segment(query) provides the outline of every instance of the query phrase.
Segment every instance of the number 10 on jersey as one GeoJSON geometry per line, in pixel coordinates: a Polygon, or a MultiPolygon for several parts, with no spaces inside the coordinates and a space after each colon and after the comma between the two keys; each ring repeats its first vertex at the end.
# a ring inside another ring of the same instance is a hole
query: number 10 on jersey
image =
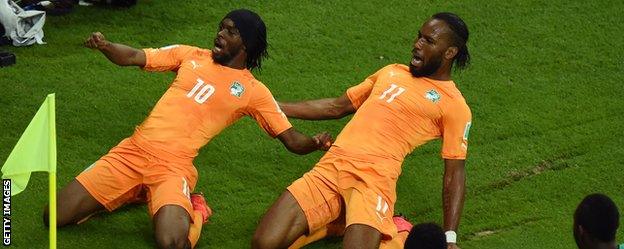
{"type": "Polygon", "coordinates": [[[215,87],[209,84],[205,84],[205,82],[199,78],[198,77],[196,85],[192,88],[192,89],[186,96],[190,98],[194,96],[194,100],[198,103],[201,104],[205,102],[215,91],[215,87]]]}

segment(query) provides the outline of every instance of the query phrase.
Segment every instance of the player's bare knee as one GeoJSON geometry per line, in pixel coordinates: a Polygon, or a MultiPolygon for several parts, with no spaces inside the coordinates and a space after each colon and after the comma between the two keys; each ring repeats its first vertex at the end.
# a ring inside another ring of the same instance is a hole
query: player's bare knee
{"type": "Polygon", "coordinates": [[[382,239],[382,235],[379,231],[372,227],[367,225],[361,224],[352,224],[345,229],[345,233],[343,241],[343,248],[348,249],[357,248],[361,249],[368,248],[378,248],[382,239]]]}
{"type": "Polygon", "coordinates": [[[155,234],[155,238],[158,248],[165,249],[183,249],[190,248],[190,243],[188,239],[188,232],[184,228],[180,228],[175,226],[171,227],[164,227],[160,226],[162,227],[156,229],[155,234]]]}
{"type": "Polygon", "coordinates": [[[258,230],[256,230],[252,238],[251,247],[253,249],[258,249],[265,248],[263,245],[267,242],[263,241],[263,236],[262,231],[258,230]]]}
{"type": "Polygon", "coordinates": [[[256,230],[252,239],[252,248],[255,249],[264,249],[279,248],[280,246],[281,240],[278,238],[282,238],[285,236],[275,236],[277,235],[271,233],[271,231],[262,230],[260,229],[261,230],[256,230]]]}
{"type": "MultiPolygon", "coordinates": [[[[70,223],[62,214],[64,212],[58,211],[57,214],[57,218],[56,225],[57,227],[61,227],[66,225],[70,223]]],[[[47,204],[44,208],[42,217],[43,219],[43,225],[48,228],[49,228],[50,220],[49,211],[49,207],[47,204]]]]}
{"type": "Polygon", "coordinates": [[[190,243],[188,239],[188,232],[190,224],[190,218],[184,208],[176,205],[166,205],[158,210],[154,216],[154,225],[156,241],[159,248],[167,249],[172,248],[178,249],[179,248],[190,248],[190,243]]]}
{"type": "Polygon", "coordinates": [[[275,243],[272,241],[268,239],[260,237],[254,237],[252,241],[251,249],[264,249],[277,248],[275,243]]]}
{"type": "Polygon", "coordinates": [[[163,249],[185,249],[190,248],[190,242],[189,242],[187,237],[174,234],[164,234],[160,233],[162,234],[157,234],[156,237],[157,247],[163,249]]]}

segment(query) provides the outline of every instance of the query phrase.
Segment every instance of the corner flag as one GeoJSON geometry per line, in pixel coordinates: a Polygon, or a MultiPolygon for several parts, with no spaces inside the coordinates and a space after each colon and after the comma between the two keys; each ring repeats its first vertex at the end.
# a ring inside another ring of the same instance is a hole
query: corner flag
{"type": "Polygon", "coordinates": [[[55,94],[49,94],[20,138],[2,167],[2,179],[11,179],[11,196],[18,194],[24,190],[28,183],[31,173],[35,171],[45,171],[49,172],[49,204],[50,210],[49,214],[50,226],[50,248],[56,248],[56,141],[55,118],[55,94]]]}

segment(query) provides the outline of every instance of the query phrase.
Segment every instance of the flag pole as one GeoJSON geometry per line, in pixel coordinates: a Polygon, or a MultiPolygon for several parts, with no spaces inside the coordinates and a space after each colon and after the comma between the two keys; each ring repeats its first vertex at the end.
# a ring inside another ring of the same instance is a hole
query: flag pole
{"type": "Polygon", "coordinates": [[[57,241],[57,228],[56,223],[57,225],[56,184],[56,165],[57,161],[56,154],[56,140],[55,117],[55,94],[54,93],[47,95],[47,101],[49,101],[49,128],[50,133],[49,160],[50,165],[49,166],[49,249],[56,249],[57,241]]]}

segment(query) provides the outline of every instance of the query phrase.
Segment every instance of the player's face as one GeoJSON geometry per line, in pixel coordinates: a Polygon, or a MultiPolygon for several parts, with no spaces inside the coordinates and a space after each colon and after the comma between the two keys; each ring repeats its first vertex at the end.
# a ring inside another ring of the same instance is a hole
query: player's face
{"type": "Polygon", "coordinates": [[[216,38],[214,40],[214,45],[212,51],[212,56],[215,61],[221,64],[225,64],[233,58],[244,50],[243,41],[238,29],[235,26],[234,22],[231,19],[227,18],[220,23],[217,34],[216,38]]]}
{"type": "Polygon", "coordinates": [[[450,27],[443,21],[435,19],[431,19],[423,24],[414,43],[410,65],[410,72],[416,77],[424,77],[429,76],[436,72],[440,68],[445,52],[449,46],[450,27]]]}

